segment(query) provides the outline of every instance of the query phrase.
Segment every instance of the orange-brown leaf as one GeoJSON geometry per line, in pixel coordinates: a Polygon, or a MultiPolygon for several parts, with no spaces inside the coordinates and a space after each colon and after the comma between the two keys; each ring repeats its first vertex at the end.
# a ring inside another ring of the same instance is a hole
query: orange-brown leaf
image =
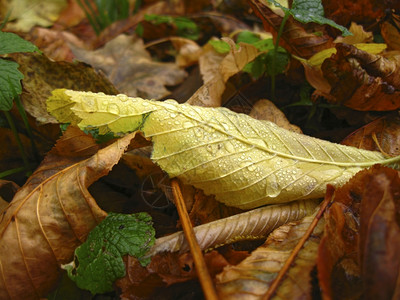
{"type": "MultiPolygon", "coordinates": [[[[332,47],[333,43],[333,39],[326,34],[320,35],[309,33],[306,29],[307,25],[302,24],[290,17],[287,21],[282,34],[280,44],[293,54],[303,58],[309,58],[320,51],[332,47]]],[[[249,0],[249,3],[257,16],[262,20],[264,28],[267,32],[272,32],[275,38],[278,31],[283,18],[284,17],[278,15],[260,0],[249,0]]],[[[324,28],[312,23],[312,33],[324,28]]]]}
{"type": "Polygon", "coordinates": [[[336,44],[337,53],[330,58],[325,60],[322,65],[322,69],[324,76],[328,81],[331,87],[330,93],[334,98],[333,102],[340,103],[353,109],[364,111],[373,110],[381,111],[394,110],[400,107],[400,56],[396,55],[389,60],[379,55],[370,54],[351,45],[343,44],[336,44]]]}
{"type": "Polygon", "coordinates": [[[400,228],[399,224],[400,190],[400,179],[398,171],[389,168],[376,165],[355,175],[347,184],[336,190],[333,197],[335,202],[325,215],[326,223],[324,236],[320,244],[317,267],[318,271],[319,283],[325,299],[354,299],[362,296],[366,299],[397,299],[400,293],[397,281],[400,273],[400,228]]]}
{"type": "Polygon", "coordinates": [[[391,156],[395,156],[400,155],[400,118],[397,113],[395,114],[391,114],[377,119],[362,127],[345,138],[341,143],[347,145],[373,151],[380,151],[391,156]]]}
{"type": "Polygon", "coordinates": [[[81,161],[76,157],[63,158],[51,153],[15,196],[7,209],[3,214],[0,221],[0,299],[39,299],[51,289],[59,274],[59,265],[71,261],[75,248],[85,240],[87,235],[107,214],[100,209],[86,188],[98,179],[107,174],[118,161],[135,134],[131,134],[117,141],[111,145],[101,150],[91,157],[81,161]]]}
{"type": "Polygon", "coordinates": [[[392,169],[382,167],[373,174],[366,176],[365,183],[365,187],[361,203],[359,257],[361,265],[361,273],[363,278],[365,299],[399,299],[400,295],[400,286],[399,282],[400,274],[400,179],[399,172],[392,169]]]}

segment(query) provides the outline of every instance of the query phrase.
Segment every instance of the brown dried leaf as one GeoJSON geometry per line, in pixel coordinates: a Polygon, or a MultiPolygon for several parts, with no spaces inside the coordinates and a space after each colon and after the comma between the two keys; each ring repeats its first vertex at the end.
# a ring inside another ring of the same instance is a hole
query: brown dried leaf
{"type": "Polygon", "coordinates": [[[354,22],[351,22],[351,26],[350,26],[349,30],[353,35],[348,36],[344,37],[340,36],[335,40],[335,43],[345,43],[350,44],[367,43],[372,42],[373,38],[373,36],[372,32],[368,32],[364,31],[363,25],[359,25],[354,22]]]}
{"type": "MultiPolygon", "coordinates": [[[[325,228],[324,235],[319,246],[317,263],[319,284],[325,299],[355,299],[359,297],[362,292],[362,287],[360,283],[357,242],[358,242],[358,217],[355,216],[355,212],[350,209],[347,205],[339,202],[334,202],[330,208],[325,212],[325,228]]],[[[335,195],[335,201],[341,201],[341,197],[335,195]]]]}
{"type": "Polygon", "coordinates": [[[95,68],[103,71],[111,82],[117,87],[119,91],[130,96],[137,96],[148,99],[160,99],[169,95],[171,93],[164,87],[176,85],[182,82],[187,75],[185,71],[181,69],[174,63],[169,63],[153,62],[151,56],[144,47],[143,40],[125,35],[121,35],[107,43],[104,47],[94,51],[90,51],[73,47],[72,50],[76,58],[89,64],[95,68]]]}
{"type": "Polygon", "coordinates": [[[54,89],[61,88],[69,88],[84,91],[96,91],[114,95],[119,93],[114,86],[102,75],[97,73],[90,67],[82,63],[53,62],[43,55],[28,53],[20,53],[18,54],[13,54],[12,58],[20,65],[19,69],[24,76],[23,83],[24,90],[21,97],[25,109],[40,123],[57,123],[54,117],[47,112],[46,104],[46,100],[54,89]]]}
{"type": "Polygon", "coordinates": [[[380,27],[381,27],[381,34],[384,39],[385,43],[387,44],[390,49],[396,50],[400,50],[400,34],[397,28],[394,26],[389,22],[383,22],[380,27]]]}
{"type": "MultiPolygon", "coordinates": [[[[264,295],[294,248],[303,236],[314,218],[315,215],[305,217],[302,221],[294,222],[281,226],[270,234],[264,245],[253,251],[251,255],[236,266],[232,266],[225,267],[223,272],[217,275],[217,290],[221,299],[262,299],[264,295]]],[[[319,240],[323,231],[323,222],[320,222],[315,229],[313,235],[309,238],[304,247],[299,253],[292,267],[288,272],[286,278],[279,287],[275,295],[282,299],[300,299],[304,297],[310,297],[312,291],[310,271],[314,268],[316,261],[319,240]]]]}
{"type": "Polygon", "coordinates": [[[361,297],[367,299],[396,299],[400,294],[398,282],[400,271],[400,238],[399,206],[400,192],[400,180],[398,171],[377,165],[369,169],[359,172],[344,186],[336,190],[333,197],[335,201],[325,215],[326,222],[325,233],[319,248],[318,267],[318,278],[325,299],[357,299],[361,297]]]}
{"type": "Polygon", "coordinates": [[[86,188],[99,178],[107,174],[118,161],[135,134],[130,134],[98,152],[91,157],[83,161],[78,158],[63,158],[54,154],[49,154],[41,165],[18,192],[0,219],[0,264],[1,268],[0,293],[0,299],[38,299],[46,294],[52,288],[59,274],[59,265],[71,261],[75,248],[84,241],[87,235],[107,214],[100,209],[86,188]]]}
{"type": "MultiPolygon", "coordinates": [[[[186,282],[197,278],[194,262],[191,253],[186,253],[182,254],[166,252],[158,254],[154,257],[151,262],[146,268],[141,266],[137,259],[129,256],[124,258],[127,272],[126,276],[116,281],[116,285],[121,289],[121,298],[126,299],[151,298],[155,288],[163,287],[182,282],[186,282]]],[[[216,251],[212,251],[203,255],[210,274],[214,276],[222,270],[224,266],[229,264],[226,258],[216,251]]],[[[183,293],[181,288],[180,293],[183,293]]]]}
{"type": "Polygon", "coordinates": [[[322,65],[322,69],[324,76],[328,81],[331,87],[330,93],[334,98],[333,102],[342,104],[351,108],[364,111],[373,110],[383,111],[396,109],[400,107],[400,103],[399,99],[400,93],[400,55],[396,55],[388,59],[380,55],[374,55],[347,44],[336,44],[337,53],[330,58],[325,60],[322,65]]]}
{"type": "Polygon", "coordinates": [[[279,126],[288,130],[299,133],[302,133],[301,129],[297,126],[290,123],[282,111],[272,102],[266,99],[263,99],[258,101],[254,104],[252,109],[249,115],[254,118],[260,120],[265,120],[273,122],[279,126]]]}
{"type": "Polygon", "coordinates": [[[27,39],[36,45],[45,55],[53,60],[58,61],[64,61],[73,62],[75,57],[72,52],[68,43],[72,43],[77,47],[85,48],[84,42],[71,33],[64,31],[58,31],[56,30],[38,27],[32,29],[27,37],[27,39]]]}
{"type": "MultiPolygon", "coordinates": [[[[279,226],[291,221],[296,221],[313,212],[317,204],[315,200],[302,200],[292,202],[287,204],[266,206],[229,217],[194,227],[195,234],[201,249],[205,250],[242,240],[247,240],[264,238],[266,235],[279,226]]],[[[167,251],[174,252],[178,251],[181,253],[188,251],[188,244],[182,232],[178,232],[164,237],[158,238],[153,246],[147,255],[149,257],[161,252],[167,251]]]]}
{"type": "Polygon", "coordinates": [[[365,176],[364,183],[365,188],[362,197],[361,205],[360,228],[360,253],[359,258],[361,265],[361,270],[364,286],[364,299],[400,299],[400,177],[399,172],[388,168],[381,167],[373,173],[365,176]]]}
{"type": "MultiPolygon", "coordinates": [[[[230,38],[223,38],[223,40],[229,44],[231,48],[229,53],[221,59],[219,64],[215,63],[219,61],[219,55],[214,55],[210,53],[202,60],[200,60],[200,65],[203,73],[204,85],[197,90],[187,102],[192,105],[211,107],[217,107],[221,106],[221,97],[225,89],[225,84],[231,76],[235,75],[243,69],[245,65],[255,59],[260,53],[254,46],[249,44],[239,43],[239,48],[237,49],[235,44],[230,38]]],[[[206,52],[210,50],[209,46],[205,46],[206,52]]]]}
{"type": "MultiPolygon", "coordinates": [[[[309,58],[324,49],[333,47],[333,39],[326,34],[318,35],[312,34],[317,31],[323,31],[323,27],[315,24],[310,28],[310,34],[306,28],[307,26],[297,21],[290,17],[287,21],[281,37],[280,44],[287,49],[290,53],[303,58],[309,58]]],[[[254,12],[262,21],[264,28],[267,32],[272,32],[275,38],[276,38],[283,17],[277,14],[263,2],[259,0],[250,0],[248,1],[254,12]]]]}
{"type": "Polygon", "coordinates": [[[373,151],[380,151],[389,155],[390,156],[395,156],[400,155],[400,116],[397,114],[391,114],[377,119],[362,127],[348,136],[341,142],[342,144],[373,151]]]}
{"type": "Polygon", "coordinates": [[[69,126],[64,133],[62,138],[57,141],[54,148],[52,149],[51,153],[61,156],[66,157],[84,157],[93,155],[99,150],[100,146],[96,142],[94,138],[90,135],[85,133],[76,126],[69,126]]]}

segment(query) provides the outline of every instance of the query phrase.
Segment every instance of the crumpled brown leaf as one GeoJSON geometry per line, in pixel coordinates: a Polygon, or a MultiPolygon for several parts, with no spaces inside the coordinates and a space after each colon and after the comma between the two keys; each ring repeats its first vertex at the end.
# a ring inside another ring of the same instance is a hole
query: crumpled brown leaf
{"type": "MultiPolygon", "coordinates": [[[[313,33],[317,31],[323,31],[324,27],[313,24],[308,33],[308,25],[300,23],[292,18],[289,18],[282,33],[280,44],[287,49],[290,53],[303,58],[309,58],[323,49],[331,48],[333,45],[333,39],[325,33],[318,35],[313,33]]],[[[259,0],[250,0],[248,1],[254,12],[262,21],[264,28],[267,32],[272,32],[275,38],[276,38],[283,16],[277,14],[263,2],[259,0]]]]}
{"type": "Polygon", "coordinates": [[[181,83],[187,75],[185,71],[181,69],[174,63],[164,63],[152,61],[152,58],[145,48],[142,40],[131,36],[124,35],[120,35],[109,42],[102,48],[92,51],[82,49],[75,47],[71,47],[76,58],[91,65],[96,69],[101,69],[111,82],[117,87],[120,92],[133,97],[138,96],[147,99],[160,99],[169,95],[170,93],[165,86],[172,86],[181,83]]]}
{"type": "MultiPolygon", "coordinates": [[[[315,215],[305,217],[302,221],[292,222],[282,226],[272,232],[263,245],[251,253],[251,255],[240,263],[234,266],[232,265],[225,267],[223,272],[217,275],[216,280],[217,291],[221,299],[262,299],[283,265],[296,245],[303,236],[314,218],[315,215]]],[[[286,279],[282,282],[277,291],[277,295],[284,299],[296,299],[309,298],[312,292],[311,279],[311,272],[316,263],[318,244],[323,232],[323,222],[319,222],[313,233],[295,259],[293,267],[289,270],[286,279]]]]}
{"type": "Polygon", "coordinates": [[[0,264],[1,268],[0,293],[0,299],[39,299],[51,289],[58,277],[60,264],[70,262],[76,247],[84,241],[87,235],[107,214],[99,208],[92,196],[88,192],[87,187],[99,178],[107,174],[110,170],[119,160],[135,134],[130,134],[98,152],[84,161],[81,157],[62,157],[57,154],[57,147],[49,154],[41,165],[18,192],[2,216],[0,222],[0,264]]]}
{"type": "Polygon", "coordinates": [[[277,108],[275,104],[269,100],[265,99],[261,99],[254,104],[252,109],[249,115],[254,118],[260,120],[265,120],[273,122],[280,127],[284,128],[297,133],[302,133],[301,129],[297,126],[290,123],[282,111],[278,108],[277,108]]]}
{"type": "Polygon", "coordinates": [[[224,38],[222,39],[230,45],[230,52],[224,56],[218,55],[208,43],[204,48],[204,54],[200,59],[200,66],[203,77],[204,85],[197,90],[187,102],[192,105],[211,107],[217,107],[221,106],[221,97],[225,89],[225,85],[229,78],[242,70],[246,64],[255,59],[260,53],[253,45],[243,43],[239,43],[239,47],[237,50],[235,43],[230,38],[224,38]]]}
{"type": "Polygon", "coordinates": [[[353,299],[361,297],[365,299],[397,299],[400,295],[398,280],[400,272],[400,225],[399,218],[400,196],[400,182],[399,171],[377,165],[355,175],[347,184],[335,191],[333,204],[327,211],[325,215],[326,223],[325,232],[319,248],[318,263],[318,276],[324,299],[353,299]]]}
{"type": "Polygon", "coordinates": [[[363,279],[364,293],[364,299],[400,299],[400,177],[399,172],[392,169],[381,167],[374,174],[370,175],[365,179],[364,190],[361,203],[359,257],[361,265],[361,274],[363,279]]]}
{"type": "Polygon", "coordinates": [[[372,110],[381,111],[394,110],[400,107],[400,91],[400,55],[395,55],[389,59],[379,55],[370,54],[351,45],[340,43],[336,45],[337,53],[330,58],[324,61],[321,68],[324,76],[331,86],[330,94],[333,98],[331,102],[342,104],[356,110],[367,111],[372,110]]]}
{"type": "Polygon", "coordinates": [[[396,113],[390,114],[377,119],[360,128],[348,136],[341,142],[342,144],[373,151],[379,151],[393,157],[400,155],[400,117],[397,112],[396,113]]]}

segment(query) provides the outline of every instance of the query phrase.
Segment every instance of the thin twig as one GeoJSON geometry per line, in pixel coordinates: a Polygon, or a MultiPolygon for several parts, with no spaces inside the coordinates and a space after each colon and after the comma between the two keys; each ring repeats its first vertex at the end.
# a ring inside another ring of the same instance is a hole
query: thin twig
{"type": "Polygon", "coordinates": [[[326,209],[331,203],[334,190],[333,186],[328,186],[325,197],[317,214],[311,223],[307,230],[290,255],[274,280],[266,293],[261,300],[269,300],[274,294],[293,263],[299,252],[302,248],[311,235],[319,221],[323,215],[326,209]]]}
{"type": "Polygon", "coordinates": [[[184,233],[192,254],[196,270],[204,295],[207,300],[218,300],[214,285],[210,276],[205,262],[203,256],[202,252],[198,243],[191,223],[189,217],[183,197],[177,179],[172,179],[171,182],[172,191],[175,199],[175,204],[179,214],[184,233]]]}

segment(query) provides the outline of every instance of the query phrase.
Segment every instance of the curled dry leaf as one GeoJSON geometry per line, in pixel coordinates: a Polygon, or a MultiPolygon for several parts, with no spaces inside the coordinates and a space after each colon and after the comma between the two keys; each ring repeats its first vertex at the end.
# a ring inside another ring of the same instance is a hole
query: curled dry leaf
{"type": "Polygon", "coordinates": [[[225,85],[229,78],[242,70],[246,64],[254,60],[260,53],[253,45],[243,43],[239,43],[239,48],[237,49],[235,44],[230,38],[224,38],[222,39],[230,45],[230,52],[222,58],[219,54],[214,54],[209,45],[205,46],[206,52],[206,56],[200,60],[201,71],[203,75],[204,85],[198,89],[186,103],[194,105],[209,107],[217,107],[221,106],[221,97],[225,89],[225,85]]]}
{"type": "Polygon", "coordinates": [[[400,116],[396,113],[395,113],[377,119],[359,129],[345,138],[341,143],[345,145],[353,146],[364,149],[375,151],[380,151],[390,156],[395,156],[400,155],[400,116]]]}
{"type": "Polygon", "coordinates": [[[400,179],[399,172],[383,167],[378,169],[373,173],[366,176],[364,185],[365,187],[362,197],[361,203],[359,257],[361,265],[361,273],[363,280],[364,294],[365,299],[399,299],[400,295],[400,204],[400,179]]]}
{"type": "Polygon", "coordinates": [[[59,31],[40,27],[36,27],[30,31],[28,36],[28,40],[35,44],[46,56],[56,61],[64,61],[73,62],[75,57],[72,52],[68,44],[71,43],[78,47],[84,48],[85,46],[83,42],[73,34],[66,31],[59,31]]]}
{"type": "Polygon", "coordinates": [[[249,209],[268,204],[289,202],[294,200],[323,197],[328,183],[338,186],[348,181],[352,176],[363,168],[379,163],[396,166],[400,157],[386,159],[383,154],[332,143],[285,130],[271,122],[256,120],[246,115],[235,113],[225,108],[206,108],[177,103],[172,100],[160,102],[128,97],[124,95],[114,96],[65,90],[57,90],[48,101],[49,110],[61,122],[77,122],[81,128],[98,127],[100,133],[113,132],[128,132],[138,129],[153,142],[152,159],[171,177],[178,177],[183,183],[193,185],[209,194],[214,194],[217,200],[229,205],[244,209],[249,209]]]}
{"type": "Polygon", "coordinates": [[[400,294],[398,282],[400,271],[400,240],[399,211],[400,179],[398,171],[383,166],[375,166],[357,174],[344,186],[336,190],[333,197],[335,202],[325,215],[326,223],[325,232],[319,248],[318,265],[318,274],[319,282],[324,298],[329,299],[353,299],[361,297],[367,299],[396,299],[400,294]]]}
{"type": "Polygon", "coordinates": [[[389,22],[383,22],[381,25],[381,34],[384,39],[386,44],[387,44],[389,49],[396,50],[400,50],[400,33],[396,27],[389,22]]]}
{"type": "Polygon", "coordinates": [[[0,278],[0,299],[38,299],[42,297],[51,289],[58,277],[60,264],[64,264],[71,261],[76,247],[84,241],[88,233],[107,215],[98,206],[86,188],[99,178],[107,174],[118,161],[135,134],[131,134],[119,140],[113,144],[101,150],[89,158],[84,160],[74,157],[64,158],[54,154],[49,154],[41,165],[18,192],[8,207],[1,216],[0,225],[0,278]]]}
{"type": "Polygon", "coordinates": [[[252,109],[249,115],[254,118],[258,120],[265,120],[270,121],[278,125],[279,127],[287,129],[287,130],[299,133],[302,133],[301,129],[297,126],[290,123],[287,119],[283,112],[272,102],[266,99],[263,99],[258,101],[254,104],[252,109]]]}
{"type": "Polygon", "coordinates": [[[351,35],[344,37],[338,37],[335,41],[335,43],[357,44],[360,43],[368,43],[372,42],[373,38],[373,36],[372,32],[368,32],[364,31],[363,26],[361,25],[356,24],[355,22],[351,22],[351,24],[349,30],[353,35],[351,35]]]}
{"type": "MultiPolygon", "coordinates": [[[[313,212],[317,204],[315,200],[304,200],[282,205],[269,206],[260,208],[247,212],[235,215],[208,223],[194,227],[195,234],[201,249],[205,250],[242,240],[259,239],[263,238],[275,228],[288,222],[298,220],[313,212]]],[[[184,236],[183,232],[178,232],[158,239],[147,255],[150,256],[166,251],[173,252],[179,251],[180,253],[187,252],[189,248],[184,236]]]]}
{"type": "MultiPolygon", "coordinates": [[[[264,245],[253,251],[251,255],[236,266],[231,266],[225,267],[223,272],[217,275],[216,280],[216,285],[218,293],[221,299],[263,299],[264,295],[294,248],[303,236],[316,215],[314,214],[300,221],[287,224],[280,227],[273,231],[267,239],[264,245]]],[[[309,298],[312,292],[311,279],[311,272],[315,265],[317,256],[318,243],[323,232],[323,222],[319,222],[312,235],[307,241],[295,260],[293,267],[289,270],[286,278],[279,287],[276,293],[279,299],[298,299],[309,298]]]]}
{"type": "MultiPolygon", "coordinates": [[[[292,18],[289,18],[286,23],[284,30],[283,30],[280,43],[284,47],[291,53],[302,58],[309,58],[323,49],[331,48],[333,45],[333,39],[326,34],[318,35],[314,34],[315,31],[321,29],[314,24],[309,34],[306,29],[306,25],[300,23],[292,18]]],[[[275,38],[276,37],[281,23],[283,19],[283,17],[277,14],[263,2],[259,0],[250,0],[249,3],[253,9],[255,14],[262,20],[264,28],[267,32],[272,32],[275,38]]]]}
{"type": "Polygon", "coordinates": [[[322,65],[322,70],[324,75],[331,87],[330,93],[335,103],[340,103],[353,109],[365,111],[374,110],[381,111],[394,110],[400,107],[399,95],[400,83],[400,55],[396,55],[388,59],[380,55],[376,55],[368,53],[348,44],[336,44],[337,54],[328,59],[326,59],[322,65]]]}

